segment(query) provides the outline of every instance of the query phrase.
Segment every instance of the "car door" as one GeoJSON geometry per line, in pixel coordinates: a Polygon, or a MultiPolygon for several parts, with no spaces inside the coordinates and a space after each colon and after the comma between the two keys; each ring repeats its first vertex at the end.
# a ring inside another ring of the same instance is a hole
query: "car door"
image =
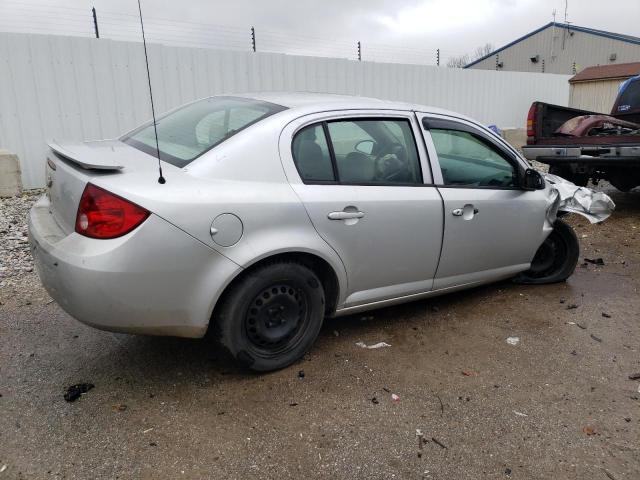
{"type": "Polygon", "coordinates": [[[281,153],[286,173],[292,187],[303,203],[315,228],[322,237],[340,256],[347,272],[348,290],[342,298],[343,308],[431,290],[441,247],[443,217],[441,197],[432,184],[423,143],[415,141],[421,133],[412,112],[379,111],[353,112],[332,112],[304,117],[290,124],[281,135],[281,153]]]}
{"type": "Polygon", "coordinates": [[[538,248],[551,230],[551,226],[546,220],[548,201],[544,191],[524,191],[519,184],[526,166],[513,151],[491,132],[468,121],[442,116],[428,116],[418,114],[432,164],[435,180],[444,202],[444,230],[442,251],[433,289],[440,289],[507,278],[528,268],[538,248]]]}

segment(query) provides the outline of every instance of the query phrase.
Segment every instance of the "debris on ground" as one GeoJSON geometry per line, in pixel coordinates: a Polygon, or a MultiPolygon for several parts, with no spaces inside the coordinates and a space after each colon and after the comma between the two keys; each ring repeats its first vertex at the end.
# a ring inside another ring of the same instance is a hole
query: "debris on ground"
{"type": "Polygon", "coordinates": [[[477,376],[478,374],[479,373],[471,370],[464,370],[460,372],[463,374],[461,375],[468,376],[477,376]]]}
{"type": "Polygon", "coordinates": [[[447,449],[448,447],[444,444],[434,437],[432,437],[432,441],[443,449],[447,449]]]}
{"type": "Polygon", "coordinates": [[[416,436],[418,440],[418,446],[419,450],[422,450],[423,448],[423,443],[424,437],[423,433],[420,429],[416,429],[416,436]]]}
{"type": "Polygon", "coordinates": [[[600,343],[602,342],[602,339],[592,334],[590,335],[592,339],[600,343]]]}
{"type": "Polygon", "coordinates": [[[505,471],[505,475],[510,476],[512,472],[513,471],[509,468],[506,468],[505,471]]]}
{"type": "Polygon", "coordinates": [[[628,379],[629,378],[631,380],[640,380],[640,373],[636,373],[629,375],[628,379]]]}
{"type": "Polygon", "coordinates": [[[575,325],[579,327],[581,329],[586,330],[587,328],[587,327],[579,323],[575,323],[575,325]]]}
{"type": "Polygon", "coordinates": [[[518,345],[520,341],[520,338],[518,337],[508,337],[506,340],[507,344],[515,346],[518,345]]]}
{"type": "Polygon", "coordinates": [[[578,305],[576,304],[569,304],[566,308],[567,310],[576,309],[578,308],[578,305]]]}
{"type": "Polygon", "coordinates": [[[305,375],[304,370],[300,370],[298,373],[298,378],[302,379],[303,377],[304,379],[305,375]]]}
{"type": "Polygon", "coordinates": [[[112,404],[112,409],[115,411],[123,412],[127,410],[127,405],[125,404],[114,404],[113,406],[112,404]]]}
{"type": "Polygon", "coordinates": [[[595,435],[597,433],[594,427],[588,426],[586,426],[582,429],[585,434],[589,436],[595,435]]]}
{"type": "Polygon", "coordinates": [[[605,469],[603,469],[604,474],[611,480],[616,480],[616,477],[607,470],[605,469]]]}
{"type": "Polygon", "coordinates": [[[513,413],[518,416],[524,417],[528,417],[528,414],[523,413],[518,411],[513,410],[513,413]]]}
{"type": "Polygon", "coordinates": [[[601,258],[592,259],[588,258],[584,258],[584,260],[585,262],[599,266],[604,266],[605,264],[603,259],[601,258]]]}
{"type": "Polygon", "coordinates": [[[395,403],[399,402],[400,401],[400,397],[397,394],[393,393],[391,395],[391,400],[395,403]]]}
{"type": "Polygon", "coordinates": [[[73,402],[79,398],[83,394],[85,394],[95,386],[90,383],[81,383],[79,384],[72,385],[67,388],[67,392],[64,395],[64,399],[68,402],[73,402]]]}
{"type": "Polygon", "coordinates": [[[602,317],[607,318],[611,318],[611,315],[607,313],[603,312],[601,313],[602,317]]]}
{"type": "Polygon", "coordinates": [[[355,345],[361,348],[370,349],[377,349],[387,347],[391,347],[391,345],[385,342],[379,342],[375,344],[370,345],[366,345],[364,342],[360,341],[355,344],[355,345]]]}
{"type": "Polygon", "coordinates": [[[372,397],[371,401],[372,403],[378,405],[376,404],[380,404],[379,403],[378,399],[374,396],[375,397],[372,397]]]}
{"type": "Polygon", "coordinates": [[[0,466],[0,473],[2,473],[7,469],[7,465],[5,464],[4,466],[3,464],[1,468],[0,466]]]}

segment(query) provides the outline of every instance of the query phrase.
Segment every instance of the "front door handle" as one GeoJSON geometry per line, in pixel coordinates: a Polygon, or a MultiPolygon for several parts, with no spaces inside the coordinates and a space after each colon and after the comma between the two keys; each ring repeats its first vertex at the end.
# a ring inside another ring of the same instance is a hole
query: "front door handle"
{"type": "Polygon", "coordinates": [[[479,213],[479,209],[475,207],[471,204],[467,204],[462,208],[456,208],[451,211],[453,216],[462,216],[465,220],[469,220],[479,213]]]}
{"type": "Polygon", "coordinates": [[[360,211],[337,211],[328,213],[328,218],[331,220],[340,220],[359,219],[365,216],[364,212],[360,211]]]}

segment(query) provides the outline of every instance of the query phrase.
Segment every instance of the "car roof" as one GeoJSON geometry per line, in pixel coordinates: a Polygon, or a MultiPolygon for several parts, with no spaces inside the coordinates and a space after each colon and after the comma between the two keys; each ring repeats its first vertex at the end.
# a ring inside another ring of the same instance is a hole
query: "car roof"
{"type": "Polygon", "coordinates": [[[232,94],[232,96],[256,99],[280,105],[292,110],[303,110],[307,113],[314,111],[359,109],[373,109],[406,110],[447,115],[465,119],[469,119],[466,116],[440,108],[411,103],[387,100],[369,97],[322,93],[296,92],[254,92],[241,94],[232,94]]]}

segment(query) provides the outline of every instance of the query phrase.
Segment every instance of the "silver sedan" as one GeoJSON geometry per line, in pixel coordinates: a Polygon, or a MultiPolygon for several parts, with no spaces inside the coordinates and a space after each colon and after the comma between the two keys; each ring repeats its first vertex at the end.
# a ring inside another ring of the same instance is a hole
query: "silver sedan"
{"type": "Polygon", "coordinates": [[[53,143],[46,163],[47,193],[31,210],[29,228],[33,255],[43,284],[61,307],[78,320],[99,329],[142,334],[202,337],[210,328],[218,342],[240,363],[259,372],[281,368],[301,357],[314,343],[325,317],[343,315],[433,296],[509,278],[531,283],[563,282],[573,271],[578,258],[578,242],[570,226],[555,218],[557,206],[549,201],[549,184],[506,142],[476,122],[457,114],[423,106],[355,97],[308,94],[260,94],[206,98],[176,109],[157,120],[157,138],[150,122],[116,140],[78,143],[53,143]],[[158,182],[158,154],[166,183],[158,182]]]}

